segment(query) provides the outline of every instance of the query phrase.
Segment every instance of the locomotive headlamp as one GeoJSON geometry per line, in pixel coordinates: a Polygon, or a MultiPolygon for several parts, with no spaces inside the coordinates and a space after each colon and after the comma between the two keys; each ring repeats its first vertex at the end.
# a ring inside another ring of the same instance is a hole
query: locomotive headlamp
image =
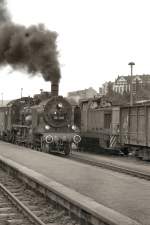
{"type": "Polygon", "coordinates": [[[32,121],[32,115],[29,115],[25,117],[25,121],[28,122],[28,121],[32,121]]]}
{"type": "Polygon", "coordinates": [[[46,143],[51,144],[53,141],[53,136],[49,135],[47,137],[46,135],[45,141],[46,139],[46,143]]]}
{"type": "Polygon", "coordinates": [[[76,125],[72,125],[71,129],[72,127],[72,130],[76,131],[75,130],[77,129],[76,125]]]}
{"type": "Polygon", "coordinates": [[[63,107],[62,103],[58,103],[58,107],[61,108],[63,107]]]}
{"type": "Polygon", "coordinates": [[[77,144],[81,141],[81,137],[79,135],[75,135],[73,138],[73,141],[77,144]]]}
{"type": "Polygon", "coordinates": [[[45,125],[45,130],[49,130],[50,128],[50,126],[49,125],[45,125]]]}

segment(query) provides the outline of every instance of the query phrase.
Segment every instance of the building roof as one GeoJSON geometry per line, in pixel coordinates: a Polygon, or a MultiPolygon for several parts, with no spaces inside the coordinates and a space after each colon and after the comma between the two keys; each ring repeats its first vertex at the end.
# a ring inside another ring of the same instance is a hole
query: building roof
{"type": "MultiPolygon", "coordinates": [[[[141,78],[143,82],[145,82],[150,81],[150,75],[148,74],[144,74],[142,75],[133,75],[132,77],[133,79],[137,77],[141,78]]],[[[124,78],[127,82],[128,83],[130,83],[131,77],[131,75],[125,76],[120,76],[118,75],[117,79],[115,80],[115,84],[120,78],[124,78]]]]}
{"type": "Polygon", "coordinates": [[[89,93],[87,92],[92,91],[96,93],[97,93],[95,89],[91,87],[90,87],[87,89],[80,90],[69,92],[68,91],[68,96],[71,95],[75,95],[73,94],[77,95],[75,94],[89,93]]]}

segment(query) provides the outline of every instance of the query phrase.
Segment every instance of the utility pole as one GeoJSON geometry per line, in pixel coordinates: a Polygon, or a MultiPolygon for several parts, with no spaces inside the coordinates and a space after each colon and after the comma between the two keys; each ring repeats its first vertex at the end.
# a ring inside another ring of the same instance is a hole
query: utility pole
{"type": "Polygon", "coordinates": [[[1,104],[3,107],[3,91],[1,94],[1,104]]]}
{"type": "Polygon", "coordinates": [[[23,88],[21,88],[21,97],[22,99],[23,88]]]}
{"type": "Polygon", "coordinates": [[[131,71],[130,84],[130,106],[134,105],[133,104],[133,86],[132,82],[133,72],[133,66],[136,64],[134,62],[131,62],[127,64],[131,67],[131,71]]]}

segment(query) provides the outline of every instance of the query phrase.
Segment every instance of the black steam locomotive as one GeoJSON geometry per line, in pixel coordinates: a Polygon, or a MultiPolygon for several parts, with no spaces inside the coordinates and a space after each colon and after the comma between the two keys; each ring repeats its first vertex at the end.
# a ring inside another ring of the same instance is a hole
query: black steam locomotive
{"type": "Polygon", "coordinates": [[[2,140],[10,142],[16,144],[25,146],[45,152],[50,152],[55,151],[64,153],[65,155],[69,155],[71,148],[78,148],[78,144],[81,140],[81,138],[78,134],[78,128],[74,122],[74,116],[73,109],[70,103],[63,97],[58,95],[58,83],[51,83],[51,93],[45,92],[40,92],[42,93],[33,97],[35,98],[26,97],[11,101],[6,107],[0,107],[0,136],[2,140]]]}

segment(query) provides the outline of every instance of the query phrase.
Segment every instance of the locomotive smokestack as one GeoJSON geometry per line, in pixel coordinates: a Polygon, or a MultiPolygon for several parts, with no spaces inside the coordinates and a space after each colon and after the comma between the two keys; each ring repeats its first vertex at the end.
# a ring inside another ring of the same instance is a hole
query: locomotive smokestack
{"type": "Polygon", "coordinates": [[[51,84],[51,95],[54,96],[58,96],[59,88],[59,82],[57,81],[52,81],[51,84]]]}

